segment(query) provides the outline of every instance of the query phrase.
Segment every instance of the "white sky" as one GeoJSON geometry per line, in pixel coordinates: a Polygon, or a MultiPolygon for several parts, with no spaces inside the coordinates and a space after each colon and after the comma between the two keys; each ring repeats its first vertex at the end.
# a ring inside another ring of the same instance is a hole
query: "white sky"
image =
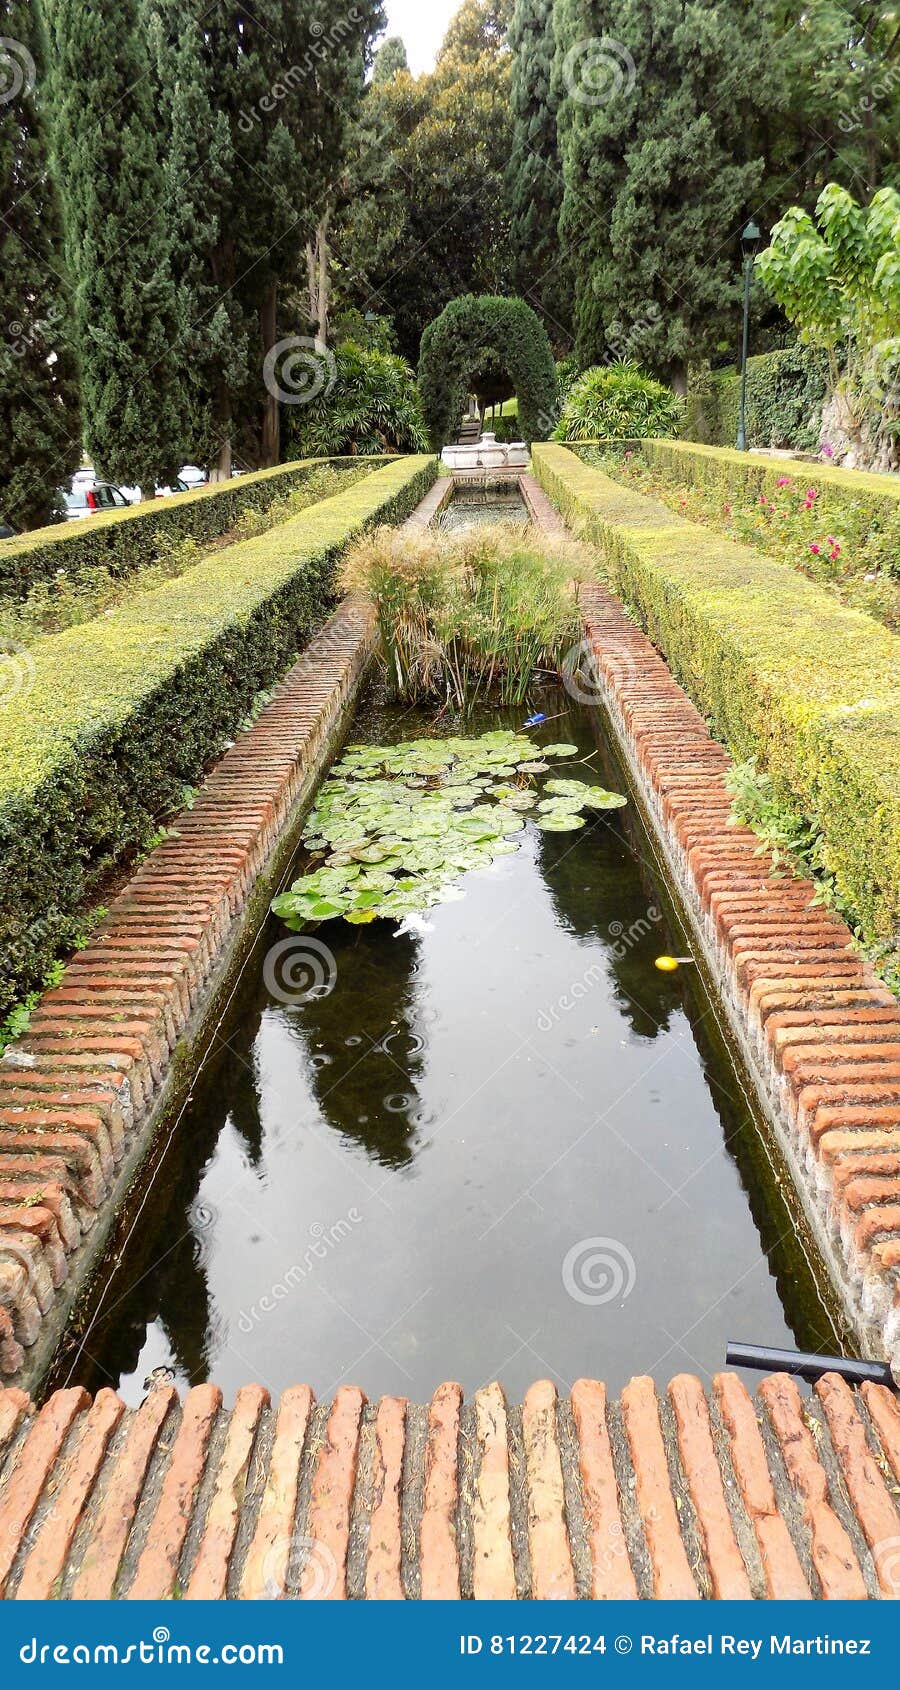
{"type": "Polygon", "coordinates": [[[385,0],[388,23],[387,34],[401,36],[405,44],[411,71],[415,75],[431,69],[451,18],[459,8],[461,0],[385,0]]]}

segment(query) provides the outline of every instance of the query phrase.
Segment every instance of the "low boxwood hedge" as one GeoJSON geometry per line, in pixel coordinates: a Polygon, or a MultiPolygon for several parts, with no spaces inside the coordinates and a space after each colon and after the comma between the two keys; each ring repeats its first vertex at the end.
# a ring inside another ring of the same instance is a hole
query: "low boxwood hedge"
{"type": "Polygon", "coordinates": [[[0,710],[0,1021],[11,1004],[36,985],[77,928],[76,911],[90,898],[102,873],[146,838],[154,818],[173,806],[240,722],[258,693],[277,680],[333,603],[333,567],[349,540],[377,521],[399,521],[413,509],[437,474],[433,457],[395,458],[359,482],[257,537],[223,549],[186,573],[89,623],[40,640],[22,657],[18,691],[8,684],[5,707],[0,710]]]}
{"type": "Polygon", "coordinates": [[[884,536],[884,565],[900,574],[900,476],[844,469],[826,464],[810,464],[787,457],[761,457],[751,453],[682,441],[656,439],[640,442],[637,449],[649,464],[675,479],[716,490],[726,500],[734,494],[772,497],[783,477],[816,489],[816,509],[823,530],[841,531],[848,520],[861,541],[877,535],[884,536]]]}
{"type": "MultiPolygon", "coordinates": [[[[99,512],[96,516],[34,530],[0,543],[0,594],[24,596],[36,580],[54,576],[61,568],[73,573],[96,566],[124,574],[157,561],[162,548],[187,538],[206,543],[226,533],[246,510],[266,511],[274,501],[287,495],[325,461],[337,468],[360,467],[358,458],[302,460],[127,508],[99,512]]],[[[371,460],[374,469],[384,458],[371,460]]]]}
{"type": "Polygon", "coordinates": [[[542,445],[533,448],[534,471],[550,497],[585,537],[601,545],[615,590],[631,605],[700,710],[739,760],[755,757],[772,776],[778,796],[793,809],[819,819],[836,883],[872,945],[897,945],[900,924],[900,640],[862,613],[846,608],[792,569],[680,518],[662,504],[625,489],[564,446],[542,445]]]}

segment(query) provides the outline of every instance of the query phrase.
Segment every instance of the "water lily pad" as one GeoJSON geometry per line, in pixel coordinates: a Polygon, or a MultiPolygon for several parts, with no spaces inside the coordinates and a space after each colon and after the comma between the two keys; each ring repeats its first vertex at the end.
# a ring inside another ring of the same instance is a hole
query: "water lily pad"
{"type": "Polygon", "coordinates": [[[569,743],[558,743],[541,747],[541,750],[544,757],[569,757],[577,755],[578,749],[576,745],[569,743]]]}
{"type": "Polygon", "coordinates": [[[573,831],[585,826],[585,821],[583,817],[572,811],[557,811],[553,813],[549,813],[537,818],[537,825],[542,831],[555,832],[562,832],[573,831]]]}
{"type": "Polygon", "coordinates": [[[592,787],[589,792],[589,796],[584,799],[584,803],[587,807],[600,810],[608,810],[627,806],[628,800],[625,795],[592,787]]]}
{"type": "Polygon", "coordinates": [[[584,801],[592,790],[588,784],[580,781],[567,779],[555,779],[547,782],[545,789],[549,794],[575,798],[584,801]]]}

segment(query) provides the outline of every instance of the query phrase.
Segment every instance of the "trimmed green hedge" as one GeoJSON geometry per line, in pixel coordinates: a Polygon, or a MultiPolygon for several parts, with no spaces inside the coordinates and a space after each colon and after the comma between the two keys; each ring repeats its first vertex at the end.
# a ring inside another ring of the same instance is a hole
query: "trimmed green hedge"
{"type": "Polygon", "coordinates": [[[39,641],[28,653],[19,691],[0,711],[0,1016],[40,979],[76,930],[75,913],[92,894],[100,875],[146,837],[155,817],[172,807],[236,728],[259,692],[277,681],[332,604],[334,565],[350,540],[376,522],[401,520],[411,511],[437,475],[433,457],[398,457],[351,487],[253,539],[225,548],[180,577],[135,598],[104,617],[39,641]]]}
{"type": "Polygon", "coordinates": [[[830,529],[839,534],[848,529],[858,547],[865,547],[866,564],[900,576],[900,476],[849,470],[823,464],[808,465],[790,458],[760,457],[735,450],[679,441],[655,440],[640,443],[637,449],[650,466],[679,481],[708,488],[727,499],[746,495],[752,500],[764,494],[771,499],[785,476],[800,487],[816,487],[816,516],[822,535],[830,529]]]}
{"type": "Polygon", "coordinates": [[[135,506],[100,512],[96,516],[46,527],[0,542],[0,594],[24,596],[36,580],[54,576],[60,568],[71,572],[99,566],[124,575],[158,560],[161,542],[164,546],[190,537],[202,544],[224,535],[249,508],[261,512],[302,484],[324,461],[336,468],[359,468],[359,459],[302,460],[135,506]]]}
{"type": "Polygon", "coordinates": [[[780,799],[821,822],[832,870],[867,939],[876,944],[896,945],[900,936],[900,641],[865,615],[845,607],[792,569],[680,518],[663,505],[625,489],[563,446],[539,445],[533,451],[534,472],[550,497],[583,535],[601,545],[615,590],[637,609],[645,627],[700,710],[740,761],[755,756],[771,775],[780,799]]]}
{"type": "Polygon", "coordinates": [[[481,391],[480,382],[495,380],[499,371],[504,371],[518,398],[517,413],[521,439],[527,442],[548,434],[557,417],[558,405],[556,370],[547,333],[535,311],[520,297],[465,295],[452,300],[438,317],[426,327],[421,340],[418,380],[426,426],[434,449],[439,452],[455,436],[469,390],[481,391]]]}
{"type": "MultiPolygon", "coordinates": [[[[748,358],[747,369],[747,435],[750,446],[815,450],[818,444],[821,417],[828,384],[827,359],[816,350],[799,344],[748,358]]],[[[693,372],[689,384],[681,433],[686,440],[721,446],[733,446],[737,436],[740,405],[740,371],[733,369],[710,371],[693,372]]]]}

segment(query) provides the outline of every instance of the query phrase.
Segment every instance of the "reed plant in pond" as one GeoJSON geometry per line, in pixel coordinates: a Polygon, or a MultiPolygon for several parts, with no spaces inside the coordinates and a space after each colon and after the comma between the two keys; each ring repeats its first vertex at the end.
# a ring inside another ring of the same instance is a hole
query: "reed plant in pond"
{"type": "Polygon", "coordinates": [[[513,706],[521,705],[537,671],[559,673],[564,658],[578,638],[577,582],[594,573],[589,552],[576,544],[539,538],[526,527],[498,526],[451,533],[434,529],[415,534],[382,527],[356,544],[345,558],[342,574],[344,589],[364,592],[375,602],[383,661],[395,697],[406,702],[453,707],[465,714],[484,702],[513,706]]]}

